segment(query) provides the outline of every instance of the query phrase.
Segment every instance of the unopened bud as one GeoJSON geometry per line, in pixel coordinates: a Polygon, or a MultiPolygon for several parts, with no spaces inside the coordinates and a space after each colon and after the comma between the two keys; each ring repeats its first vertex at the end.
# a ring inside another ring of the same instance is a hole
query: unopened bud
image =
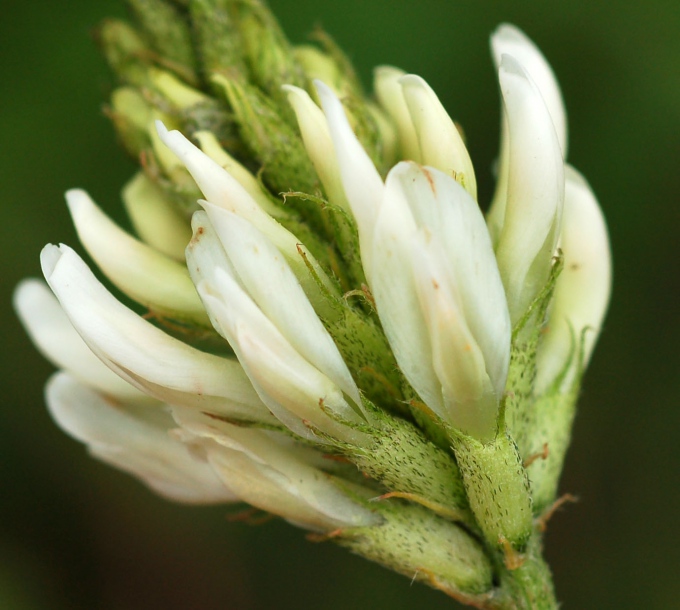
{"type": "Polygon", "coordinates": [[[316,47],[312,45],[301,45],[294,48],[294,54],[301,66],[310,82],[317,79],[321,80],[325,83],[338,95],[342,95],[346,85],[346,81],[342,78],[342,74],[333,58],[316,47]]]}
{"type": "Polygon", "coordinates": [[[173,319],[183,320],[210,328],[210,323],[185,266],[132,237],[109,219],[94,203],[84,191],[72,190],[66,196],[72,218],[81,241],[98,266],[115,285],[131,298],[155,312],[173,319]]]}
{"type": "Polygon", "coordinates": [[[277,21],[265,4],[259,0],[252,0],[248,2],[232,2],[236,13],[238,26],[244,46],[245,53],[254,83],[263,89],[272,100],[276,111],[290,122],[295,121],[285,96],[281,89],[282,85],[289,84],[302,87],[306,85],[305,75],[294,54],[293,49],[277,21]]]}
{"type": "Polygon", "coordinates": [[[374,73],[374,86],[376,95],[381,106],[392,120],[396,127],[399,141],[399,157],[403,160],[421,161],[420,147],[417,134],[400,83],[400,79],[405,76],[405,71],[389,66],[377,67],[374,73]]]}
{"type": "Polygon", "coordinates": [[[129,154],[134,158],[138,158],[140,153],[151,146],[151,139],[148,132],[148,125],[153,121],[153,112],[151,106],[137,90],[131,87],[123,87],[115,90],[111,96],[111,105],[107,113],[110,118],[123,145],[129,154]]]}
{"type": "Polygon", "coordinates": [[[112,19],[108,19],[101,24],[97,31],[97,38],[107,62],[116,75],[122,82],[141,86],[147,81],[147,71],[150,60],[151,51],[138,32],[128,24],[122,21],[112,19]]]}
{"type": "Polygon", "coordinates": [[[127,183],[122,192],[122,198],[128,215],[137,234],[146,243],[156,250],[180,262],[184,259],[184,251],[191,238],[190,224],[187,218],[179,212],[159,187],[154,184],[147,176],[140,172],[131,180],[127,183]]]}
{"type": "Polygon", "coordinates": [[[151,85],[178,109],[184,110],[193,106],[211,101],[208,96],[192,87],[187,85],[170,72],[160,69],[152,68],[149,73],[151,85]]]}
{"type": "Polygon", "coordinates": [[[406,75],[399,80],[402,90],[418,139],[422,164],[434,167],[453,177],[477,200],[477,187],[473,165],[468,152],[458,129],[429,85],[417,75],[406,75]]]}
{"type": "Polygon", "coordinates": [[[204,77],[215,73],[224,75],[237,80],[245,81],[249,77],[244,55],[242,39],[232,15],[234,3],[230,0],[187,0],[196,41],[197,51],[200,59],[204,77]]]}
{"type": "MultiPolygon", "coordinates": [[[[269,100],[257,89],[249,85],[243,85],[216,75],[213,80],[221,86],[235,115],[242,138],[261,166],[264,181],[274,192],[285,193],[293,190],[312,194],[320,192],[320,183],[301,139],[294,127],[285,122],[269,100]]],[[[314,225],[323,227],[322,212],[316,203],[289,198],[290,205],[300,209],[311,219],[314,225]]]]}
{"type": "Polygon", "coordinates": [[[163,0],[126,0],[143,31],[148,37],[153,48],[163,59],[164,65],[170,68],[188,82],[195,84],[198,80],[190,28],[188,23],[175,6],[163,0]]]}

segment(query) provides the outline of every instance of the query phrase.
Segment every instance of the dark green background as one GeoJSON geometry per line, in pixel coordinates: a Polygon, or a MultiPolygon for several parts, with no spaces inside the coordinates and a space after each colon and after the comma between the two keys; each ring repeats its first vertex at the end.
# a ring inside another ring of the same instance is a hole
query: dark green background
{"type": "MultiPolygon", "coordinates": [[[[510,21],[524,29],[546,53],[562,84],[570,119],[570,161],[588,177],[599,196],[610,226],[615,262],[615,286],[610,314],[586,381],[563,486],[581,499],[553,519],[547,537],[547,552],[565,609],[667,609],[680,607],[679,402],[678,246],[680,242],[680,5],[674,0],[595,2],[433,0],[347,1],[271,0],[292,41],[301,42],[314,25],[321,22],[351,54],[368,84],[371,66],[388,62],[426,77],[465,129],[481,185],[481,199],[488,201],[492,188],[490,167],[498,146],[498,96],[488,49],[488,35],[499,22],[510,21]]],[[[302,532],[278,521],[256,528],[226,521],[224,508],[189,508],[163,502],[132,480],[88,458],[81,447],[56,429],[43,408],[42,386],[51,369],[32,348],[10,309],[11,289],[22,277],[39,275],[38,254],[45,242],[77,243],[61,195],[68,187],[83,186],[108,210],[117,210],[119,189],[134,168],[117,147],[101,108],[113,82],[89,37],[90,28],[107,15],[124,14],[116,0],[3,1],[0,24],[0,162],[3,350],[0,421],[0,609],[146,609],[403,609],[456,607],[447,598],[328,545],[307,543],[302,532]]]]}

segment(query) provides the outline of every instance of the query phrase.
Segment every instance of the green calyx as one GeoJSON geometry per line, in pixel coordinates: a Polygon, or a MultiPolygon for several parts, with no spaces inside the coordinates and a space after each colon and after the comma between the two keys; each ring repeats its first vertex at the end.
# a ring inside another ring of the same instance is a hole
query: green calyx
{"type": "Polygon", "coordinates": [[[368,559],[379,563],[415,580],[422,581],[461,601],[471,601],[482,602],[490,598],[493,581],[492,565],[483,548],[465,529],[448,520],[434,514],[425,508],[396,499],[367,501],[364,505],[382,516],[382,523],[378,526],[362,528],[353,528],[335,533],[334,541],[368,559]]]}

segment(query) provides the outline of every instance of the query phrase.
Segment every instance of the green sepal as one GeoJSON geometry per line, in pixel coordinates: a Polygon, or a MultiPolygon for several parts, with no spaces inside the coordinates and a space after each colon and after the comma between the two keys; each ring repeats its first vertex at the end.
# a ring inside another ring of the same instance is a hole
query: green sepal
{"type": "Polygon", "coordinates": [[[342,270],[337,270],[336,274],[341,276],[341,281],[345,279],[344,287],[348,290],[365,284],[366,280],[359,252],[359,245],[358,228],[352,215],[342,208],[330,202],[326,202],[325,208],[327,223],[330,228],[331,238],[335,244],[343,262],[342,270]]]}
{"type": "Polygon", "coordinates": [[[409,407],[409,413],[413,419],[420,427],[429,439],[438,446],[446,451],[450,450],[451,443],[445,422],[423,402],[406,379],[402,375],[402,390],[407,399],[407,403],[409,407]]]}
{"type": "Polygon", "coordinates": [[[378,409],[364,397],[364,406],[373,420],[372,441],[367,447],[345,446],[338,446],[338,449],[366,475],[378,481],[391,491],[415,494],[464,516],[463,521],[471,528],[475,528],[475,521],[470,511],[461,474],[453,456],[435,445],[425,437],[421,431],[412,424],[378,409]]]}
{"type": "Polygon", "coordinates": [[[521,555],[511,554],[501,554],[496,557],[496,570],[498,574],[499,586],[487,607],[500,610],[557,610],[559,605],[556,599],[550,569],[542,556],[542,542],[540,532],[534,531],[521,555]]]}
{"type": "Polygon", "coordinates": [[[421,581],[461,601],[482,603],[490,597],[493,584],[493,574],[492,565],[479,542],[462,527],[421,506],[396,499],[384,501],[370,501],[357,494],[349,497],[380,516],[382,522],[374,526],[354,527],[329,533],[326,538],[362,556],[416,580],[421,581]]]}
{"type": "Polygon", "coordinates": [[[543,445],[547,446],[546,454],[535,460],[527,467],[530,476],[535,514],[540,515],[555,502],[560,478],[565,458],[571,439],[571,435],[584,368],[584,336],[589,330],[585,328],[577,340],[572,328],[572,348],[563,368],[543,394],[534,398],[535,403],[530,435],[532,444],[530,450],[535,454],[539,454],[543,445]],[[576,374],[567,387],[563,388],[563,383],[572,366],[576,366],[576,374]]]}
{"type": "Polygon", "coordinates": [[[519,449],[521,455],[525,460],[531,453],[531,430],[535,407],[532,395],[536,373],[536,357],[549,306],[551,302],[557,280],[563,267],[563,259],[560,254],[554,260],[548,280],[543,288],[514,327],[512,333],[510,361],[503,405],[506,424],[519,449]]]}
{"type": "Polygon", "coordinates": [[[334,321],[325,321],[325,326],[334,340],[357,384],[372,401],[387,408],[403,398],[399,392],[400,382],[397,370],[397,365],[386,338],[380,327],[369,317],[345,303],[342,309],[342,315],[334,321]]]}
{"type": "Polygon", "coordinates": [[[532,501],[528,478],[515,442],[502,428],[494,440],[488,443],[483,443],[473,438],[454,432],[452,436],[453,447],[472,511],[487,541],[492,547],[501,548],[507,542],[517,551],[522,552],[533,530],[532,501]]]}
{"type": "Polygon", "coordinates": [[[312,303],[323,324],[333,339],[359,388],[372,400],[384,407],[401,412],[405,411],[399,405],[402,400],[400,389],[401,383],[398,366],[382,329],[374,319],[359,309],[351,306],[347,300],[330,291],[328,285],[317,275],[312,267],[308,265],[309,272],[315,280],[320,293],[312,303]]]}

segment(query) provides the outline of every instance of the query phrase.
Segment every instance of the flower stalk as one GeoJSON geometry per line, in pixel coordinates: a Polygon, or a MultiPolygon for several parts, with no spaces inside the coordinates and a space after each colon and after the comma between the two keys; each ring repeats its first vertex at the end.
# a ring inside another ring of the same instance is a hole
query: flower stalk
{"type": "Polygon", "coordinates": [[[82,190],[68,191],[67,201],[80,241],[108,282],[147,313],[144,317],[122,304],[69,246],[46,246],[40,259],[47,284],[27,280],[16,290],[15,307],[37,347],[61,370],[47,383],[47,403],[56,422],[100,459],[129,473],[169,499],[192,503],[247,502],[356,553],[478,608],[550,610],[558,606],[549,568],[542,559],[542,530],[556,497],[580,385],[608,302],[611,265],[605,224],[594,195],[583,178],[566,163],[566,118],[558,85],[546,60],[523,32],[504,24],[491,36],[504,110],[497,190],[486,218],[477,201],[477,176],[460,130],[424,79],[387,66],[376,69],[373,96],[366,95],[346,57],[325,32],[315,33],[320,46],[291,44],[262,0],[128,0],[135,25],[109,20],[99,29],[99,42],[118,81],[108,113],[124,147],[141,165],[121,194],[136,235],[117,227],[82,190]]]}

